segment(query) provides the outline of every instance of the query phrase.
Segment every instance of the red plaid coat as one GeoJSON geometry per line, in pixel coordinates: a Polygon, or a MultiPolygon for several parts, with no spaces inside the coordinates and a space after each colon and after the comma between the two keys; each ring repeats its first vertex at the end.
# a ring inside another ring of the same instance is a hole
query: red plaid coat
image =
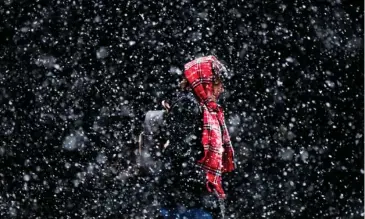
{"type": "Polygon", "coordinates": [[[221,177],[222,173],[232,171],[234,168],[234,160],[233,162],[234,151],[231,144],[230,137],[225,122],[223,109],[212,99],[213,91],[213,83],[214,77],[219,77],[220,72],[224,70],[224,66],[213,56],[208,56],[196,59],[188,63],[184,67],[184,74],[196,96],[198,96],[203,110],[203,120],[202,143],[204,147],[204,157],[197,162],[206,172],[207,184],[207,188],[210,192],[215,191],[221,199],[226,197],[221,183],[221,177]]]}

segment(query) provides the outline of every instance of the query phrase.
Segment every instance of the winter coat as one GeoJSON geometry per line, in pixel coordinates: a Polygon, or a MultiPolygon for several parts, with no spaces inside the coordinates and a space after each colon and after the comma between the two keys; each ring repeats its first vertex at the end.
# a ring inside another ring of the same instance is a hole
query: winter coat
{"type": "Polygon", "coordinates": [[[206,182],[204,170],[197,166],[197,160],[201,159],[204,153],[201,143],[202,123],[202,112],[199,103],[191,92],[184,91],[179,94],[171,106],[171,110],[168,115],[166,121],[165,133],[170,142],[168,147],[163,151],[163,164],[159,176],[158,185],[159,183],[159,201],[162,207],[167,208],[174,208],[178,206],[189,209],[194,208],[200,208],[210,212],[217,219],[221,211],[218,199],[213,193],[209,193],[206,188],[206,182]]]}

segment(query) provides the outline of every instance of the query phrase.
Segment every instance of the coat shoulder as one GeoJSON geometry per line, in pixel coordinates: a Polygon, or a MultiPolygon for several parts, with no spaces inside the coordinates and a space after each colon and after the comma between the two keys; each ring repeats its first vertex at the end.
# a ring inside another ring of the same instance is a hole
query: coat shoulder
{"type": "Polygon", "coordinates": [[[201,112],[201,107],[199,103],[193,95],[189,93],[183,93],[176,99],[172,106],[172,110],[171,108],[172,113],[186,113],[190,115],[199,115],[201,112]]]}

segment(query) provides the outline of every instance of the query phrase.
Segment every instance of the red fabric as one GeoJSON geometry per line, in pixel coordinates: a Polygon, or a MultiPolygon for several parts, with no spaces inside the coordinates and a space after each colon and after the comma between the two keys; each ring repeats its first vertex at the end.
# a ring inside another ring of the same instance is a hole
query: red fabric
{"type": "Polygon", "coordinates": [[[225,198],[225,194],[221,184],[222,179],[221,177],[222,173],[232,171],[234,168],[234,160],[233,162],[234,151],[231,143],[230,138],[225,122],[223,109],[212,99],[213,89],[213,79],[224,67],[213,55],[196,59],[188,63],[184,67],[184,74],[196,96],[198,96],[203,110],[203,120],[202,143],[204,147],[204,157],[197,163],[206,171],[207,185],[207,189],[211,192],[215,191],[220,198],[225,198]]]}

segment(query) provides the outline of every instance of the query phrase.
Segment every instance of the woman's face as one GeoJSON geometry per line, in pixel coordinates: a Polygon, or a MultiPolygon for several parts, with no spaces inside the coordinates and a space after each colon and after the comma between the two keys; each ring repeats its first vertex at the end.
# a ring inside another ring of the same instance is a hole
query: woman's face
{"type": "Polygon", "coordinates": [[[224,90],[222,82],[216,82],[218,83],[214,83],[213,86],[213,93],[215,100],[217,100],[219,96],[224,90]]]}

